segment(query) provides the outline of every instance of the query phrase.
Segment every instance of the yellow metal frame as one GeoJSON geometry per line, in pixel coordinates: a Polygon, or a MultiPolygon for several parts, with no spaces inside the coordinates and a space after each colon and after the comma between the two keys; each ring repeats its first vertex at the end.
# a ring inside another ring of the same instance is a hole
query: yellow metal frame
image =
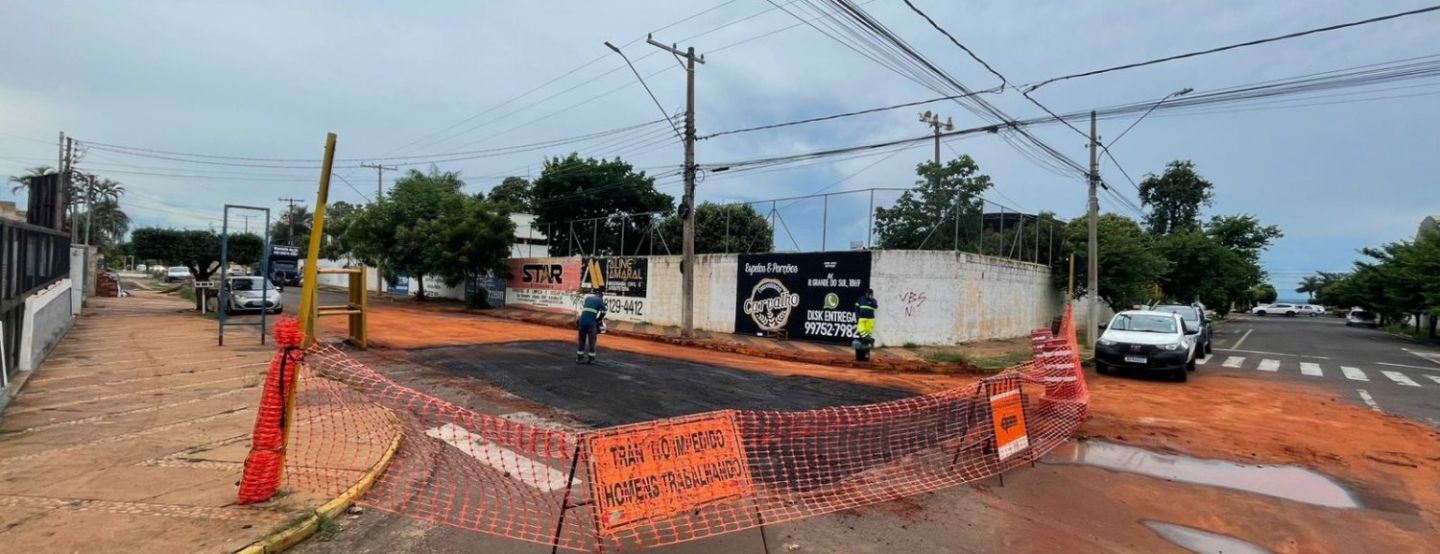
{"type": "MultiPolygon", "coordinates": [[[[341,274],[348,275],[348,302],[344,305],[320,306],[318,296],[311,299],[310,305],[316,306],[313,317],[338,316],[349,316],[349,336],[348,341],[361,350],[368,348],[368,298],[365,279],[365,267],[353,268],[317,269],[317,274],[341,274]]],[[[310,288],[310,294],[318,294],[317,288],[310,288]]]]}

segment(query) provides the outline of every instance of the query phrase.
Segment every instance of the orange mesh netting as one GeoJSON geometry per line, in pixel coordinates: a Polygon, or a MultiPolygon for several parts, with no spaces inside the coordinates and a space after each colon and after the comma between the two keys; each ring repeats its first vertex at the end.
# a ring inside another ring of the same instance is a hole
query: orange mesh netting
{"type": "Polygon", "coordinates": [[[1031,462],[1064,441],[1086,417],[1089,397],[1082,372],[1072,317],[1067,312],[1058,335],[1043,329],[1032,334],[1035,359],[967,386],[883,403],[793,412],[728,410],[589,431],[546,428],[476,412],[399,385],[330,346],[318,346],[306,352],[286,473],[286,485],[332,495],[343,492],[380,459],[401,432],[397,454],[361,503],[375,509],[463,529],[579,551],[617,550],[670,544],[869,505],[983,479],[1031,462]]]}

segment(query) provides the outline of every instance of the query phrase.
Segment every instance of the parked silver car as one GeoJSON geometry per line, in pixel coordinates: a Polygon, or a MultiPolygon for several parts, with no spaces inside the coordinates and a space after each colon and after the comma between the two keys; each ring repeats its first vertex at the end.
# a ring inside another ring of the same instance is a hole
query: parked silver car
{"type": "MultiPolygon", "coordinates": [[[[283,309],[283,302],[280,289],[273,283],[266,279],[256,276],[232,276],[227,278],[226,283],[221,293],[225,300],[226,313],[255,312],[265,311],[269,313],[281,313],[283,309]]],[[[212,298],[210,307],[214,309],[218,304],[217,300],[212,298]]]]}

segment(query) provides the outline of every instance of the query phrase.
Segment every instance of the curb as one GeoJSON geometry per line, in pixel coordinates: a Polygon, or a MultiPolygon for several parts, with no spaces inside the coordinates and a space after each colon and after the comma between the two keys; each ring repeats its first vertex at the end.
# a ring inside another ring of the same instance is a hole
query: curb
{"type": "Polygon", "coordinates": [[[397,434],[384,454],[359,481],[337,497],[301,517],[284,528],[275,531],[236,551],[235,554],[271,554],[281,552],[313,536],[318,530],[323,519],[332,519],[344,511],[367,492],[381,473],[385,470],[400,446],[403,435],[403,429],[392,414],[389,419],[396,425],[397,434]]]}

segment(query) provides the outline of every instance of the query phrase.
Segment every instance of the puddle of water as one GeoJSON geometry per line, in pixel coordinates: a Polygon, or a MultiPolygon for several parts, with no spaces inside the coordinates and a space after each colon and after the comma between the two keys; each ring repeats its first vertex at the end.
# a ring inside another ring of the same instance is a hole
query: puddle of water
{"type": "Polygon", "coordinates": [[[1202,459],[1179,455],[1160,453],[1129,446],[1097,441],[1067,441],[1044,459],[1048,463],[1090,465],[1169,480],[1227,488],[1322,506],[1340,508],[1356,508],[1360,505],[1347,490],[1326,476],[1303,467],[1284,465],[1245,465],[1222,460],[1202,459]]]}
{"type": "Polygon", "coordinates": [[[1148,520],[1141,522],[1167,540],[1192,552],[1200,554],[1271,554],[1268,550],[1252,543],[1229,536],[1169,523],[1148,520]]]}

